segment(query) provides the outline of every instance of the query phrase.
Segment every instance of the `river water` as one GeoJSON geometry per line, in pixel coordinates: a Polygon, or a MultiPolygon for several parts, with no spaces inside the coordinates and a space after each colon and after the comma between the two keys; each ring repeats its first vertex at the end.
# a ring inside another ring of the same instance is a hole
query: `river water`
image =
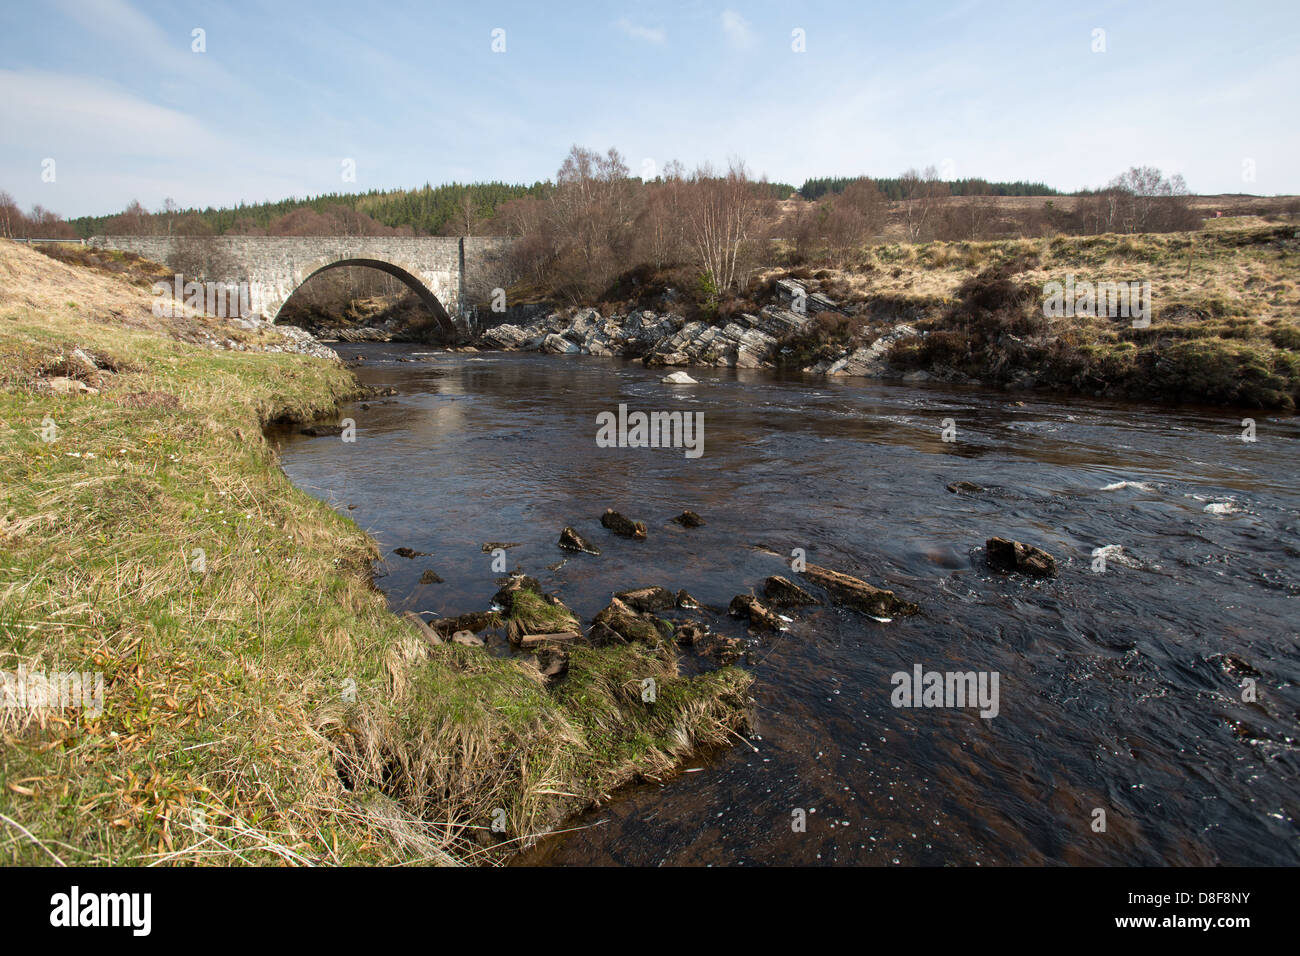
{"type": "MultiPolygon", "coordinates": [[[[811,562],[861,577],[920,605],[919,615],[883,622],[834,606],[793,612],[788,632],[748,639],[743,665],[756,674],[751,742],[694,760],[674,779],[632,787],[520,857],[534,864],[1300,864],[1300,504],[1300,419],[1269,413],[1093,401],[732,370],[690,369],[697,386],[662,385],[662,373],[617,360],[496,353],[443,353],[389,344],[342,346],[364,383],[396,386],[401,394],[343,410],[357,423],[356,442],[281,434],[283,466],[297,485],[351,516],[382,544],[379,582],[394,608],[454,614],[487,608],[498,577],[484,543],[513,543],[506,556],[588,620],[619,590],[655,584],[688,592],[715,609],[788,568],[794,548],[811,562]],[[704,454],[692,459],[682,449],[597,448],[597,414],[629,410],[703,412],[704,454]],[[998,674],[998,715],[986,719],[973,707],[893,707],[894,674],[927,671],[998,674]],[[983,565],[983,542],[997,534],[1045,547],[1061,565],[1055,580],[996,574],[983,565]],[[607,506],[648,523],[648,541],[618,539],[598,524],[607,506]],[[555,539],[568,524],[603,548],[601,557],[563,553],[555,539]],[[690,531],[668,520],[688,508],[708,523],[690,531]],[[972,496],[945,490],[955,480],[984,487],[972,496]],[[410,560],[389,553],[399,545],[430,553],[410,560]],[[1242,440],[1244,416],[1255,419],[1256,441],[1242,440]],[[418,583],[427,568],[444,582],[418,583]]],[[[709,618],[719,631],[747,636],[723,610],[709,618]]]]}

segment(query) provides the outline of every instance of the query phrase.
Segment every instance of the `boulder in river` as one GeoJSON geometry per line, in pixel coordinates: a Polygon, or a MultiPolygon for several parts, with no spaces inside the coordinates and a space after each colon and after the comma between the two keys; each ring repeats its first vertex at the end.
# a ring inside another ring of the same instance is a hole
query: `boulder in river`
{"type": "Polygon", "coordinates": [[[986,541],[987,562],[994,569],[1005,572],[1016,572],[1045,577],[1055,576],[1057,572],[1056,561],[1052,555],[1037,547],[1001,537],[992,537],[986,541]]]}
{"type": "Polygon", "coordinates": [[[560,548],[571,551],[582,552],[597,555],[601,553],[599,548],[589,542],[571,527],[566,526],[562,531],[557,543],[560,548]]]}
{"type": "Polygon", "coordinates": [[[951,483],[946,486],[948,491],[955,494],[978,494],[985,490],[983,487],[965,480],[951,483]]]}
{"type": "Polygon", "coordinates": [[[774,607],[783,608],[812,605],[821,603],[814,595],[788,579],[778,575],[767,577],[764,583],[764,596],[774,607]]]}
{"type": "Polygon", "coordinates": [[[752,624],[761,629],[775,632],[784,629],[784,623],[778,614],[766,606],[762,601],[750,594],[742,594],[733,598],[729,607],[729,613],[733,616],[748,619],[752,624]]]}
{"type": "Polygon", "coordinates": [[[605,527],[624,537],[643,539],[647,537],[646,525],[641,521],[634,521],[611,509],[606,509],[601,519],[601,524],[605,527]]]}
{"type": "Polygon", "coordinates": [[[685,528],[694,528],[702,526],[706,523],[696,512],[689,510],[684,510],[681,514],[671,520],[685,528]]]}
{"type": "Polygon", "coordinates": [[[917,613],[920,609],[917,605],[899,598],[891,591],[875,587],[855,577],[807,563],[803,573],[809,580],[828,591],[837,602],[875,617],[890,617],[894,615],[909,615],[917,613]]]}
{"type": "Polygon", "coordinates": [[[697,380],[693,379],[688,373],[681,371],[677,371],[669,374],[662,378],[661,382],[665,384],[685,385],[698,384],[697,380]]]}
{"type": "Polygon", "coordinates": [[[420,585],[425,585],[443,583],[443,579],[438,574],[432,570],[425,570],[419,580],[420,585]]]}
{"type": "Polygon", "coordinates": [[[616,593],[616,598],[639,612],[650,612],[669,609],[675,607],[677,603],[676,596],[670,591],[658,586],[652,586],[643,588],[624,591],[616,593]]]}

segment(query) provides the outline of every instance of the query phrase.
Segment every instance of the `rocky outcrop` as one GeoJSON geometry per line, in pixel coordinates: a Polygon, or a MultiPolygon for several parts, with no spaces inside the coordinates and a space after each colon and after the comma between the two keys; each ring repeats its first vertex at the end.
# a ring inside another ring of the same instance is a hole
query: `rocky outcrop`
{"type": "MultiPolygon", "coordinates": [[[[777,303],[765,305],[758,312],[735,315],[713,322],[686,319],[678,314],[635,309],[624,315],[603,316],[594,308],[581,309],[567,316],[557,311],[534,318],[526,324],[500,324],[483,332],[477,341],[480,346],[501,350],[641,358],[648,367],[706,366],[749,369],[775,367],[782,343],[807,333],[817,313],[847,311],[821,293],[807,294],[797,282],[782,279],[776,283],[777,303]]],[[[803,370],[827,375],[904,377],[889,368],[888,353],[900,339],[921,334],[913,326],[899,323],[871,343],[810,364],[803,370]]],[[[685,377],[666,376],[664,382],[672,384],[692,384],[692,379],[685,377]]]]}
{"type": "Polygon", "coordinates": [[[868,346],[861,347],[846,355],[834,360],[822,360],[808,367],[806,371],[817,374],[854,376],[883,377],[890,371],[887,358],[889,351],[901,339],[918,335],[918,330],[908,325],[902,324],[883,334],[868,346]]]}

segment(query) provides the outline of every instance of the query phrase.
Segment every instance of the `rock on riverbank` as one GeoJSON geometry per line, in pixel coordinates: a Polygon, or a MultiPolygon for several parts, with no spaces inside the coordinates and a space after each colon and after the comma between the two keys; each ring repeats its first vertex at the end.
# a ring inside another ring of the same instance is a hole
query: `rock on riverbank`
{"type": "MultiPolygon", "coordinates": [[[[483,332],[476,341],[479,346],[499,350],[639,358],[649,367],[705,366],[756,369],[790,365],[783,354],[787,342],[812,332],[818,313],[840,311],[836,303],[822,295],[805,296],[803,288],[788,280],[782,283],[782,302],[764,306],[755,313],[743,313],[715,321],[689,320],[677,313],[637,310],[603,317],[595,308],[580,309],[570,315],[556,311],[538,317],[526,324],[500,324],[483,332]]],[[[837,357],[818,359],[803,370],[818,374],[884,377],[903,377],[888,366],[887,353],[899,339],[924,334],[900,322],[888,328],[869,345],[846,349],[837,357]]]]}

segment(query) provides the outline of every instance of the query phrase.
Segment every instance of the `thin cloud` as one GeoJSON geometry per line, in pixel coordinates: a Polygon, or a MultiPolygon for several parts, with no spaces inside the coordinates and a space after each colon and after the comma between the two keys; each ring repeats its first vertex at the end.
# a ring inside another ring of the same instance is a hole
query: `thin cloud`
{"type": "Polygon", "coordinates": [[[753,29],[740,13],[729,9],[722,12],[721,21],[724,34],[731,45],[738,49],[748,49],[754,46],[756,39],[753,29]]]}
{"type": "Polygon", "coordinates": [[[616,25],[627,36],[654,44],[663,44],[666,39],[666,31],[661,28],[644,26],[633,22],[625,18],[620,18],[616,25]]]}

